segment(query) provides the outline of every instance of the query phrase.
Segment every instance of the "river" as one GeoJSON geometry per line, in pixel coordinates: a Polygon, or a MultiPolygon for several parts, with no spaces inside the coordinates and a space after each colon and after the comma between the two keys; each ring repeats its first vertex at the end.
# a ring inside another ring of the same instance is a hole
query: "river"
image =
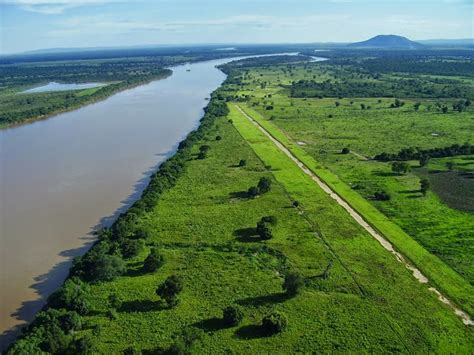
{"type": "Polygon", "coordinates": [[[211,92],[221,85],[226,76],[215,67],[234,58],[174,66],[172,76],[116,94],[103,101],[41,121],[0,131],[0,286],[1,292],[0,307],[0,342],[4,347],[17,335],[21,326],[32,320],[35,314],[44,304],[47,297],[62,284],[67,274],[73,257],[84,254],[94,240],[91,232],[99,226],[108,225],[124,210],[139,197],[156,167],[176,151],[177,145],[189,132],[197,127],[211,92]]]}

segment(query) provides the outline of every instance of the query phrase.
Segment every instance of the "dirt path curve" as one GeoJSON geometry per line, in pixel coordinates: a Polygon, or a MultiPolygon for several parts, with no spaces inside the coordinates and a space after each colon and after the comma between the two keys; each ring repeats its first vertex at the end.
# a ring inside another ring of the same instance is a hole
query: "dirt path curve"
{"type": "MultiPolygon", "coordinates": [[[[413,276],[421,283],[428,284],[429,280],[421,271],[410,263],[403,255],[396,251],[390,242],[368,224],[359,213],[354,210],[348,203],[337,194],[302,162],[287,148],[279,141],[275,138],[262,126],[255,120],[245,112],[237,105],[235,105],[238,111],[249,120],[283,152],[306,174],[312,178],[324,192],[325,192],[347,211],[352,218],[361,226],[388,251],[395,255],[396,259],[412,272],[413,276]]],[[[474,322],[469,315],[457,307],[445,296],[434,287],[429,287],[430,291],[436,294],[439,300],[450,307],[456,315],[460,317],[465,325],[474,325],[474,322]]]]}

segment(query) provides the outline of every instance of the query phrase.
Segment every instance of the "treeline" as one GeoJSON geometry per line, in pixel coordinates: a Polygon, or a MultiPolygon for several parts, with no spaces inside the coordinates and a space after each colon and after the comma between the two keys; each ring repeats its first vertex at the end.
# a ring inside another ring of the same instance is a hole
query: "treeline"
{"type": "Polygon", "coordinates": [[[131,76],[122,81],[104,86],[99,88],[91,94],[83,95],[84,90],[78,91],[59,92],[28,94],[17,94],[0,97],[0,125],[7,125],[20,123],[27,120],[34,119],[53,114],[77,108],[87,103],[99,101],[119,91],[151,81],[171,75],[171,70],[167,69],[155,69],[151,74],[131,76]]]}
{"type": "Polygon", "coordinates": [[[474,87],[460,83],[453,84],[437,83],[416,78],[418,79],[395,79],[385,80],[375,79],[362,81],[358,79],[350,80],[345,79],[341,80],[333,80],[329,79],[323,82],[318,82],[310,80],[300,80],[291,84],[290,89],[290,93],[291,97],[371,97],[401,97],[424,98],[474,98],[474,87]]]}
{"type": "Polygon", "coordinates": [[[361,64],[363,68],[371,72],[382,73],[399,72],[419,74],[445,75],[450,76],[474,76],[474,59],[461,59],[453,60],[449,58],[439,59],[430,58],[416,59],[396,58],[377,58],[363,61],[361,64]]]}
{"type": "Polygon", "coordinates": [[[130,60],[105,61],[98,63],[93,63],[80,61],[78,62],[54,63],[56,64],[47,63],[40,65],[6,65],[0,66],[0,87],[10,87],[22,85],[31,85],[53,81],[69,83],[78,83],[92,81],[122,81],[127,80],[133,77],[154,76],[159,75],[163,67],[179,62],[183,61],[178,58],[160,57],[147,60],[130,60]]]}
{"type": "MultiPolygon", "coordinates": [[[[164,191],[172,188],[184,173],[186,168],[186,162],[192,158],[192,147],[208,133],[217,118],[228,114],[228,109],[225,102],[216,98],[218,94],[214,93],[202,119],[199,128],[189,134],[185,140],[181,142],[175,155],[163,163],[152,176],[149,184],[139,199],[124,213],[120,215],[112,226],[100,232],[98,240],[84,256],[75,259],[68,279],[60,289],[50,296],[47,304],[30,325],[24,328],[23,334],[8,350],[7,354],[34,354],[44,352],[56,354],[75,353],[87,353],[91,351],[92,344],[91,337],[77,337],[74,332],[82,327],[81,316],[90,313],[89,298],[89,283],[103,282],[110,281],[126,272],[125,260],[138,254],[148,236],[146,232],[138,227],[138,222],[141,216],[152,210],[164,191]]],[[[150,270],[150,264],[157,266],[162,262],[159,255],[153,255],[153,249],[144,264],[144,270],[150,270]]],[[[111,310],[110,318],[114,316],[111,310]]],[[[156,266],[151,269],[156,270],[156,266]]]]}
{"type": "Polygon", "coordinates": [[[467,144],[462,145],[454,144],[448,147],[436,148],[428,149],[410,148],[406,148],[401,150],[397,153],[388,153],[384,152],[375,156],[374,155],[374,160],[386,162],[391,161],[396,161],[419,160],[430,158],[439,158],[456,156],[461,155],[469,155],[474,154],[474,146],[467,144]]]}

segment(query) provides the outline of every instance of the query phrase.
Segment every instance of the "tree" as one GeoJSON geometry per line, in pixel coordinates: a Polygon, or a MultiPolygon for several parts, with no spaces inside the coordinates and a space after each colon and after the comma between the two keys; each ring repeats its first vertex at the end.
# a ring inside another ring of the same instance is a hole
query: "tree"
{"type": "Polygon", "coordinates": [[[453,162],[449,161],[447,163],[446,161],[446,166],[449,171],[452,171],[454,168],[455,164],[453,162]]]}
{"type": "Polygon", "coordinates": [[[272,238],[273,236],[271,223],[267,222],[262,219],[257,223],[257,227],[256,229],[257,233],[263,241],[264,240],[268,240],[272,238]]]}
{"type": "Polygon", "coordinates": [[[161,284],[156,290],[156,294],[166,301],[169,307],[173,307],[177,305],[179,300],[178,295],[183,289],[182,279],[175,275],[172,275],[167,278],[164,283],[161,284]]]}
{"type": "Polygon", "coordinates": [[[298,273],[296,272],[290,272],[285,275],[284,283],[283,284],[283,288],[289,296],[293,296],[297,295],[302,286],[304,286],[304,280],[302,276],[298,273]]]}
{"type": "Polygon", "coordinates": [[[292,206],[296,208],[300,206],[300,205],[299,201],[296,200],[292,202],[292,206]]]}
{"type": "Polygon", "coordinates": [[[419,109],[421,105],[421,104],[420,102],[416,102],[413,106],[415,111],[419,111],[419,109]]]}
{"type": "Polygon", "coordinates": [[[90,293],[89,286],[76,277],[74,277],[67,280],[62,287],[51,295],[48,300],[48,303],[50,307],[58,309],[63,308],[74,311],[81,315],[85,315],[89,313],[90,308],[89,293],[90,293]]]}
{"type": "Polygon", "coordinates": [[[243,167],[246,166],[247,163],[246,160],[242,159],[239,161],[239,167],[243,167]]]}
{"type": "Polygon", "coordinates": [[[272,182],[268,177],[261,177],[259,181],[257,186],[260,194],[262,194],[270,191],[272,182]]]}
{"type": "Polygon", "coordinates": [[[132,258],[136,256],[142,251],[143,247],[143,241],[139,239],[125,239],[121,244],[121,252],[124,258],[128,259],[132,258]]]}
{"type": "Polygon", "coordinates": [[[340,106],[340,102],[336,101],[335,104],[336,107],[339,107],[340,106]]]}
{"type": "Polygon", "coordinates": [[[366,109],[366,105],[363,103],[361,103],[360,106],[362,110],[365,110],[366,109]]]}
{"type": "Polygon", "coordinates": [[[146,272],[153,272],[160,268],[164,263],[164,259],[162,255],[159,252],[157,248],[152,248],[149,254],[145,260],[143,266],[143,270],[146,272]]]}
{"type": "Polygon", "coordinates": [[[429,156],[422,156],[419,161],[420,168],[421,167],[423,167],[427,165],[429,161],[429,156]]]}
{"type": "Polygon", "coordinates": [[[448,111],[448,107],[447,106],[443,106],[441,109],[443,114],[446,114],[448,111]]]}
{"type": "Polygon", "coordinates": [[[425,196],[430,188],[430,184],[429,180],[424,178],[420,180],[420,192],[425,196]]]}
{"type": "Polygon", "coordinates": [[[350,149],[346,147],[345,147],[341,150],[341,154],[346,154],[350,153],[350,149]]]}
{"type": "Polygon", "coordinates": [[[223,320],[226,325],[231,326],[235,326],[239,324],[242,321],[243,317],[243,313],[240,307],[236,305],[226,307],[223,311],[223,320]]]}
{"type": "Polygon", "coordinates": [[[411,166],[408,163],[404,162],[397,161],[392,163],[392,171],[400,174],[404,174],[410,171],[411,170],[411,166]]]}
{"type": "Polygon", "coordinates": [[[121,308],[122,304],[122,301],[116,293],[113,293],[108,296],[108,303],[110,308],[113,309],[117,310],[121,308]]]}
{"type": "Polygon", "coordinates": [[[118,317],[118,314],[116,310],[114,309],[109,309],[107,312],[107,317],[111,323],[114,319],[115,321],[118,317]]]}
{"type": "Polygon", "coordinates": [[[255,186],[248,188],[247,194],[250,198],[254,198],[254,197],[258,196],[259,192],[259,189],[255,186]]]}
{"type": "Polygon", "coordinates": [[[374,193],[374,199],[380,201],[389,201],[391,198],[390,194],[389,194],[384,191],[378,191],[374,193]]]}
{"type": "Polygon", "coordinates": [[[281,312],[275,311],[265,316],[262,320],[262,327],[264,331],[268,334],[274,334],[282,332],[288,325],[288,320],[285,314],[281,312]]]}
{"type": "Polygon", "coordinates": [[[217,140],[215,141],[219,141],[222,140],[222,136],[218,135],[217,135],[215,139],[217,140]]]}

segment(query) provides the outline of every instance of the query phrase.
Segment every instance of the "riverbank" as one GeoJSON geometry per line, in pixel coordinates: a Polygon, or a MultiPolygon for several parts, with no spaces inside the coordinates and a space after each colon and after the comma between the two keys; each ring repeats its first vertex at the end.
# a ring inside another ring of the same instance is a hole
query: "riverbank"
{"type": "MultiPolygon", "coordinates": [[[[152,76],[148,76],[142,79],[136,79],[130,82],[126,81],[108,83],[108,85],[96,88],[65,92],[53,92],[43,93],[23,94],[24,97],[18,97],[19,100],[28,100],[28,96],[32,95],[44,97],[44,101],[48,100],[48,95],[54,95],[59,93],[61,95],[75,95],[75,98],[79,101],[70,103],[67,107],[54,108],[50,111],[43,114],[31,116],[25,116],[17,118],[16,121],[11,123],[5,122],[5,118],[2,117],[2,112],[0,109],[0,129],[5,129],[19,127],[19,126],[41,120],[44,120],[62,113],[73,111],[85,106],[102,101],[117,93],[134,88],[138,86],[146,84],[153,81],[165,79],[172,74],[172,71],[168,69],[163,69],[163,72],[158,75],[152,76]],[[93,93],[83,95],[88,91],[93,93]]],[[[47,110],[47,108],[37,107],[36,106],[35,111],[40,110],[47,110]]],[[[67,104],[67,99],[63,101],[67,104]]]]}

